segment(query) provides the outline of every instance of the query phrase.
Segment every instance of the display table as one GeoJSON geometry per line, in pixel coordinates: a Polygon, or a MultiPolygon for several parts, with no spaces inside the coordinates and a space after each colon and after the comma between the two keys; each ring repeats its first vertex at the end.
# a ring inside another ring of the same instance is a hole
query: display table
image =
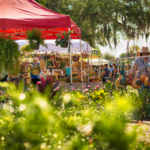
{"type": "MultiPolygon", "coordinates": [[[[62,87],[64,88],[62,90],[64,91],[70,89],[70,83],[64,83],[60,82],[58,86],[59,88],[62,87]]],[[[98,85],[100,85],[101,87],[102,83],[103,82],[91,82],[88,84],[92,87],[89,87],[92,89],[98,85]]],[[[82,83],[73,83],[72,87],[75,89],[81,89],[82,85],[82,83]]],[[[84,85],[86,89],[87,87],[88,86],[86,82],[83,82],[83,87],[84,85]]]]}

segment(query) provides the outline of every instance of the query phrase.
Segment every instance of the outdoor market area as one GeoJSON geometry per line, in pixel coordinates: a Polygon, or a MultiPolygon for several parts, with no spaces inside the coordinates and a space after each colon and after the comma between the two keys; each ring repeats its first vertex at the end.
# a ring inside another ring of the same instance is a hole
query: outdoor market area
{"type": "Polygon", "coordinates": [[[108,1],[70,0],[66,1],[62,0],[55,1],[51,0],[0,0],[0,86],[0,150],[150,150],[150,57],[149,36],[150,14],[149,10],[150,4],[148,1],[138,1],[138,5],[135,1],[130,2],[122,1],[111,1],[109,6],[108,1]],[[125,41],[128,45],[121,45],[124,51],[119,50],[118,54],[114,56],[113,51],[117,49],[117,45],[121,40],[125,41]],[[107,52],[103,53],[102,47],[107,47],[112,50],[112,54],[107,52]],[[146,45],[140,45],[138,41],[145,36],[146,45]],[[143,17],[143,23],[140,21],[143,17]]]}

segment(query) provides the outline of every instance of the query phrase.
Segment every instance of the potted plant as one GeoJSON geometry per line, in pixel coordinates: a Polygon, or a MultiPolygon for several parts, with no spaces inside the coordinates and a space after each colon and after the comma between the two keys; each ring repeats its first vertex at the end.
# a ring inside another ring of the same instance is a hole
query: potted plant
{"type": "Polygon", "coordinates": [[[21,48],[22,53],[26,54],[24,55],[27,56],[32,52],[33,52],[33,51],[30,46],[31,45],[23,45],[21,48]]]}
{"type": "Polygon", "coordinates": [[[57,34],[57,38],[55,42],[57,47],[59,45],[62,47],[68,47],[68,43],[71,44],[72,44],[70,41],[71,38],[69,38],[70,34],[74,32],[72,31],[68,31],[70,32],[65,33],[67,32],[63,32],[62,36],[59,34],[57,34]]]}
{"type": "Polygon", "coordinates": [[[0,72],[3,73],[7,72],[11,74],[18,74],[20,67],[19,60],[21,56],[19,48],[19,46],[15,41],[11,39],[11,37],[6,38],[3,36],[1,37],[0,38],[0,63],[1,61],[0,66],[0,72]]]}
{"type": "Polygon", "coordinates": [[[39,49],[39,46],[40,44],[46,47],[47,49],[47,46],[44,42],[44,38],[42,38],[42,35],[41,30],[39,30],[35,28],[30,31],[29,29],[27,32],[27,40],[29,40],[29,42],[31,49],[39,49]]]}

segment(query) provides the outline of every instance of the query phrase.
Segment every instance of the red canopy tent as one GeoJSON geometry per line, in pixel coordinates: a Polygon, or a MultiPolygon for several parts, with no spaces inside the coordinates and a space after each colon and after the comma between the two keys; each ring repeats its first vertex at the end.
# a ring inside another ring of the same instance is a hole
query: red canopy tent
{"type": "Polygon", "coordinates": [[[10,35],[11,35],[14,40],[21,39],[25,39],[26,37],[26,30],[28,29],[37,28],[41,28],[42,30],[42,36],[46,39],[56,39],[56,35],[63,32],[68,30],[70,27],[70,30],[74,30],[74,33],[71,34],[71,38],[76,39],[82,38],[81,37],[81,32],[80,28],[77,27],[76,23],[74,23],[68,15],[64,15],[54,12],[43,7],[33,0],[0,0],[0,35],[5,35],[6,37],[10,35]]]}
{"type": "MultiPolygon", "coordinates": [[[[12,39],[16,40],[21,39],[26,39],[26,32],[28,29],[39,28],[42,30],[42,36],[46,39],[56,39],[57,34],[60,33],[60,34],[65,31],[69,31],[71,30],[75,31],[71,34],[71,39],[81,39],[81,29],[77,27],[76,23],[74,23],[68,15],[64,15],[54,12],[43,7],[33,0],[0,0],[0,36],[3,35],[6,37],[11,35],[12,39]]],[[[70,65],[71,85],[71,91],[72,89],[72,77],[71,56],[71,51],[70,53],[70,65]]],[[[80,53],[81,51],[81,40],[80,41],[80,53]]],[[[82,61],[81,62],[81,71],[82,69],[82,61]]],[[[81,54],[81,58],[82,60],[82,55],[81,54]]]]}

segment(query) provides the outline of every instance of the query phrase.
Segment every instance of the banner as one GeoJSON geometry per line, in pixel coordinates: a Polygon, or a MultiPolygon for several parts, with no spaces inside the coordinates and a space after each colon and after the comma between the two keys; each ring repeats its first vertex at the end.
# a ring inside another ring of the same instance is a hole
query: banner
{"type": "Polygon", "coordinates": [[[95,56],[100,56],[101,52],[100,54],[100,50],[96,49],[95,49],[93,50],[92,51],[92,55],[95,56]]]}

